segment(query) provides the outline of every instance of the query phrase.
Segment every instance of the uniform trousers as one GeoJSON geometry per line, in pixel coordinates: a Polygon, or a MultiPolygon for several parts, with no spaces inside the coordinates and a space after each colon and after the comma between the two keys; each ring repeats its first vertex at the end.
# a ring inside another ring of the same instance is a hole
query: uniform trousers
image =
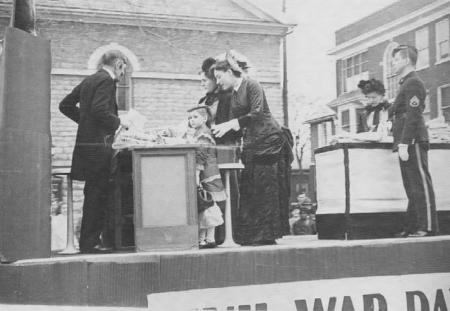
{"type": "Polygon", "coordinates": [[[408,200],[406,219],[404,230],[409,233],[413,233],[419,231],[426,231],[436,233],[438,232],[438,224],[435,201],[435,197],[431,178],[428,167],[428,152],[429,146],[428,142],[422,142],[413,144],[408,146],[409,159],[406,162],[399,159],[402,178],[404,187],[408,200]]]}

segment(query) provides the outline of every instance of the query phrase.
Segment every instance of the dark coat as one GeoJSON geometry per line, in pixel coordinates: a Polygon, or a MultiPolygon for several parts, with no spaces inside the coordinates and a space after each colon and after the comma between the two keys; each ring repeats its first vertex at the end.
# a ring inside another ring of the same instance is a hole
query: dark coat
{"type": "Polygon", "coordinates": [[[418,76],[416,72],[411,72],[403,78],[400,82],[401,85],[398,94],[392,107],[391,111],[394,116],[393,128],[394,146],[394,150],[397,150],[399,144],[405,144],[409,145],[418,142],[428,142],[428,133],[424,119],[422,114],[425,108],[426,90],[423,82],[418,76]]]}
{"type": "Polygon", "coordinates": [[[105,70],[99,70],[98,72],[86,78],[67,95],[59,104],[59,108],[62,113],[77,123],[78,127],[74,151],[73,151],[71,175],[74,180],[85,180],[88,178],[93,177],[99,172],[109,169],[112,153],[111,147],[106,143],[105,138],[109,135],[113,135],[120,124],[117,107],[116,98],[116,87],[115,82],[105,70]]]}
{"type": "Polygon", "coordinates": [[[233,95],[231,101],[231,113],[232,117],[237,119],[241,128],[245,129],[244,138],[244,147],[252,147],[256,145],[260,145],[267,138],[276,134],[282,135],[282,131],[280,126],[274,118],[269,108],[265,94],[260,84],[256,81],[248,78],[244,78],[237,92],[233,90],[233,95]]]}

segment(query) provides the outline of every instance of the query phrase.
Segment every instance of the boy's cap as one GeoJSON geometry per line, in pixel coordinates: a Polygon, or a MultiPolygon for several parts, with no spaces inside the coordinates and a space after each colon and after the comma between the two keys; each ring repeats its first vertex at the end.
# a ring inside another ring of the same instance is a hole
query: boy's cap
{"type": "Polygon", "coordinates": [[[202,105],[198,105],[200,106],[196,106],[187,110],[187,112],[191,112],[197,110],[202,110],[202,109],[206,110],[209,115],[210,113],[210,108],[208,106],[202,105]]]}

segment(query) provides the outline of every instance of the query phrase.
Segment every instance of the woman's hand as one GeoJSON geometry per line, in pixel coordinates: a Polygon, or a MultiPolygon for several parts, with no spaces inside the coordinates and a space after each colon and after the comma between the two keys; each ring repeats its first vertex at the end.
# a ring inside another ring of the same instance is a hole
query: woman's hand
{"type": "Polygon", "coordinates": [[[214,136],[219,138],[223,136],[228,132],[231,130],[238,131],[240,128],[239,123],[237,119],[232,119],[232,120],[217,125],[213,125],[212,130],[214,136]]]}

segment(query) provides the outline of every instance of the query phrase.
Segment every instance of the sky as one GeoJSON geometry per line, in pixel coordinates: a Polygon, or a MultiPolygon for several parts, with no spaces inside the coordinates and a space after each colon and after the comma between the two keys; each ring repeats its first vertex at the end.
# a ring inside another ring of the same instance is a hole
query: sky
{"type": "MultiPolygon", "coordinates": [[[[397,0],[286,0],[286,12],[290,20],[294,20],[298,24],[294,31],[288,37],[288,89],[291,101],[328,102],[335,98],[336,93],[335,86],[335,59],[331,56],[327,55],[328,51],[334,47],[334,35],[335,31],[395,2],[397,0]]],[[[271,10],[281,10],[282,0],[251,0],[256,4],[271,10]]]]}

